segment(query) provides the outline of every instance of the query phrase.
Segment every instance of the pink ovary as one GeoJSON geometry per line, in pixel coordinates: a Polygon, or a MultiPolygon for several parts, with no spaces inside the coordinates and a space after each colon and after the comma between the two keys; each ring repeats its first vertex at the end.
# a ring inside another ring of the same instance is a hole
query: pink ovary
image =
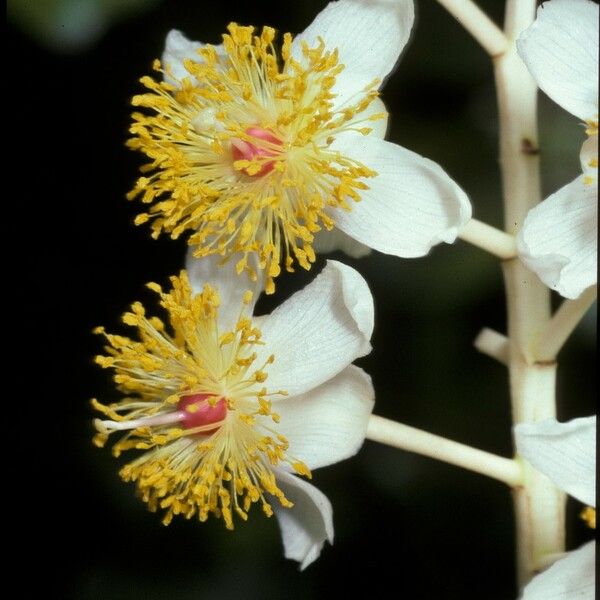
{"type": "MultiPolygon", "coordinates": [[[[201,393],[187,396],[182,396],[178,403],[178,411],[180,415],[180,420],[185,428],[191,429],[222,422],[225,418],[227,413],[227,403],[224,398],[220,398],[213,403],[209,402],[208,398],[216,398],[211,394],[205,394],[201,393]]],[[[205,433],[214,432],[213,428],[205,433]]]]}
{"type": "MultiPolygon", "coordinates": [[[[246,160],[250,161],[255,158],[270,157],[277,156],[278,152],[265,148],[244,140],[234,139],[232,142],[232,155],[234,160],[246,160]]],[[[250,127],[244,132],[255,139],[265,141],[280,147],[283,145],[282,141],[274,135],[271,131],[257,127],[250,127]]],[[[262,165],[259,171],[251,174],[247,168],[241,169],[245,174],[254,177],[264,176],[273,170],[275,161],[265,161],[262,165]]]]}

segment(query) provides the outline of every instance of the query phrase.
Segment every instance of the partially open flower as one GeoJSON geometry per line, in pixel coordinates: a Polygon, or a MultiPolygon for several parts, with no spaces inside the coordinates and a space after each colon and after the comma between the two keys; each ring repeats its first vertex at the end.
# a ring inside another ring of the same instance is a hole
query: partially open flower
{"type": "Polygon", "coordinates": [[[553,194],[529,212],[519,235],[519,252],[524,263],[537,274],[544,283],[567,298],[576,298],[587,288],[597,282],[598,143],[598,5],[588,0],[552,0],[539,7],[535,22],[523,32],[517,43],[520,55],[542,90],[561,106],[584,122],[588,138],[584,143],[580,154],[582,174],[553,194]]]}
{"type": "Polygon", "coordinates": [[[150,111],[134,113],[129,145],[151,158],[130,196],[152,205],[136,219],[138,224],[151,220],[154,237],[164,231],[175,237],[190,231],[189,241],[197,257],[215,254],[226,258],[240,252],[237,270],[255,276],[247,257],[257,253],[259,267],[266,271],[266,291],[271,293],[282,267],[292,271],[295,262],[307,270],[315,259],[315,250],[341,247],[356,257],[371,248],[403,257],[423,256],[437,242],[453,242],[461,226],[470,219],[470,205],[463,191],[434,163],[383,139],[388,114],[378,96],[383,79],[391,72],[409,37],[414,18],[413,0],[342,0],[330,3],[304,32],[294,39],[288,32],[279,44],[272,28],[255,29],[231,23],[220,47],[191,42],[175,30],[169,34],[163,60],[154,64],[164,80],[141,79],[148,92],[134,97],[133,104],[150,111]]]}
{"type": "Polygon", "coordinates": [[[122,479],[135,482],[141,497],[152,511],[163,510],[165,525],[177,514],[205,521],[211,514],[222,519],[228,529],[233,529],[236,517],[246,520],[253,504],[259,504],[269,517],[274,512],[280,522],[287,557],[300,561],[303,568],[317,557],[325,540],[333,541],[332,509],[324,494],[296,475],[311,478],[311,470],[352,456],[362,444],[373,404],[373,391],[369,376],[349,363],[370,351],[369,339],[373,328],[373,303],[367,285],[357,272],[334,261],[310,284],[269,315],[252,319],[253,293],[231,285],[238,278],[231,267],[217,269],[215,258],[192,262],[187,271],[172,279],[170,292],[150,283],[168,317],[168,325],[156,317],[149,317],[141,304],[136,302],[122,320],[137,330],[137,339],[105,333],[107,354],[96,359],[102,367],[114,369],[114,380],[126,397],[114,404],[92,403],[105,417],[96,421],[95,443],[101,447],[114,432],[124,433],[112,448],[116,456],[130,449],[144,452],[121,469],[122,479]]]}

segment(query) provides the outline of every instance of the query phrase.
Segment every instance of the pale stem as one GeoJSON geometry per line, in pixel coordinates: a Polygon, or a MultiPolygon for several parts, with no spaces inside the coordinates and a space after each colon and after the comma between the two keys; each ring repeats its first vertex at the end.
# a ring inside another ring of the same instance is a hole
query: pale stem
{"type": "Polygon", "coordinates": [[[446,8],[475,39],[484,49],[492,57],[500,55],[507,47],[508,41],[502,30],[471,0],[438,0],[439,4],[446,8]]]}
{"type": "Polygon", "coordinates": [[[400,449],[426,456],[476,472],[501,481],[512,487],[522,484],[522,469],[517,461],[490,453],[396,422],[372,414],[369,420],[366,437],[371,440],[400,449]]]}
{"type": "Polygon", "coordinates": [[[572,300],[565,300],[541,332],[537,346],[536,357],[538,361],[549,361],[554,360],[556,356],[570,335],[596,299],[597,293],[597,287],[593,286],[584,292],[579,298],[572,300]]]}
{"type": "Polygon", "coordinates": [[[509,342],[507,337],[494,330],[487,328],[483,328],[474,341],[475,348],[482,353],[487,355],[495,359],[504,365],[508,365],[509,361],[509,342]]]}
{"type": "MultiPolygon", "coordinates": [[[[566,496],[548,478],[523,461],[523,485],[513,489],[513,495],[516,517],[516,533],[518,580],[519,584],[522,588],[546,563],[548,555],[555,555],[564,552],[565,538],[565,514],[566,496]]],[[[555,404],[548,402],[549,398],[554,398],[556,371],[556,363],[528,365],[520,362],[510,366],[512,400],[513,400],[513,422],[531,422],[556,417],[555,404]]]]}
{"type": "Polygon", "coordinates": [[[516,240],[514,236],[493,227],[475,219],[471,219],[463,228],[459,233],[459,237],[463,240],[488,252],[504,260],[513,258],[517,256],[517,251],[516,240]]]}
{"type": "MultiPolygon", "coordinates": [[[[510,42],[508,49],[494,61],[500,124],[500,159],[503,187],[506,231],[513,235],[517,234],[529,210],[540,201],[539,163],[537,129],[537,87],[517,53],[515,41],[521,32],[534,21],[537,0],[506,0],[505,33],[510,42]]],[[[503,263],[507,299],[510,385],[513,423],[532,422],[555,415],[555,364],[536,364],[536,342],[550,319],[550,294],[546,286],[516,258],[503,263]]],[[[524,462],[524,484],[514,490],[516,522],[518,584],[521,589],[536,572],[544,556],[564,552],[564,495],[545,477],[524,462]]]]}

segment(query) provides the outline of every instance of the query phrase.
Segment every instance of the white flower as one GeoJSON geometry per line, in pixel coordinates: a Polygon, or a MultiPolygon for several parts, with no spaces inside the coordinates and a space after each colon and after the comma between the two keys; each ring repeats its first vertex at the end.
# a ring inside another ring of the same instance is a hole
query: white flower
{"type": "MultiPolygon", "coordinates": [[[[149,286],[158,293],[169,318],[168,324],[147,315],[139,302],[122,319],[137,330],[138,340],[107,334],[107,355],[96,358],[99,365],[115,370],[115,380],[126,397],[116,404],[92,403],[107,418],[96,420],[95,444],[102,446],[114,431],[126,434],[112,446],[115,456],[128,449],[145,451],[121,470],[122,479],[135,482],[150,510],[165,510],[163,521],[166,525],[178,514],[204,521],[211,515],[221,518],[230,530],[237,519],[247,520],[252,504],[258,504],[268,516],[275,514],[281,529],[286,556],[306,567],[318,557],[325,540],[333,541],[332,507],[324,494],[298,475],[311,478],[311,470],[340,461],[355,454],[363,443],[375,396],[369,376],[350,363],[369,352],[374,319],[372,296],[363,278],[351,268],[331,260],[315,280],[267,316],[251,318],[255,295],[241,288],[232,263],[218,268],[218,256],[197,260],[190,258],[187,272],[171,279],[173,289],[165,292],[154,283],[149,286]]],[[[254,291],[261,290],[262,282],[257,280],[254,291]]]]}
{"type": "MultiPolygon", "coordinates": [[[[466,195],[437,164],[384,139],[387,115],[377,92],[383,81],[390,74],[408,40],[414,19],[413,0],[341,0],[329,4],[306,30],[294,39],[286,33],[281,51],[276,50],[273,29],[254,30],[231,24],[222,45],[214,47],[190,41],[177,31],[169,32],[161,64],[165,79],[163,83],[142,79],[151,92],[135,97],[133,103],[158,112],[155,116],[135,114],[130,145],[151,157],[150,169],[158,174],[141,177],[131,197],[139,195],[147,202],[158,200],[137,222],[152,220],[155,236],[164,230],[176,236],[191,229],[190,243],[198,257],[209,254],[258,253],[260,267],[267,271],[266,288],[269,293],[282,266],[291,270],[294,262],[309,269],[317,251],[340,247],[356,257],[372,249],[403,257],[423,256],[438,242],[453,242],[462,226],[470,219],[471,209],[466,195]]],[[[247,267],[246,258],[241,258],[239,272],[247,267]]]]}
{"type": "MultiPolygon", "coordinates": [[[[596,462],[596,417],[576,419],[566,423],[559,423],[553,419],[527,424],[518,424],[515,428],[515,438],[518,453],[532,464],[532,466],[550,478],[559,488],[590,507],[596,507],[596,488],[595,484],[596,462]]],[[[594,598],[595,578],[595,542],[589,542],[556,562],[548,569],[535,577],[524,589],[523,600],[585,600],[594,598]]]]}
{"type": "Polygon", "coordinates": [[[576,298],[587,288],[597,282],[597,225],[598,115],[598,5],[588,0],[552,0],[539,7],[535,22],[522,33],[517,43],[519,53],[541,89],[560,106],[586,123],[589,137],[583,145],[581,152],[582,175],[553,194],[529,212],[519,235],[519,252],[524,263],[538,275],[543,282],[567,298],[576,298]]]}

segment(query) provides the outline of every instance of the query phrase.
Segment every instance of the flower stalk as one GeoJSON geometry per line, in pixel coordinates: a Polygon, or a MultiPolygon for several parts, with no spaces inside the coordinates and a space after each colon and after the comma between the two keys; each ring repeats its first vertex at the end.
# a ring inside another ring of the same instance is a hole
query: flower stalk
{"type": "Polygon", "coordinates": [[[515,460],[498,456],[446,438],[372,414],[368,422],[367,439],[397,448],[429,457],[479,473],[498,480],[512,487],[522,485],[522,472],[520,464],[515,460]]]}
{"type": "Polygon", "coordinates": [[[503,260],[511,259],[517,256],[517,250],[516,241],[514,236],[475,219],[471,219],[463,228],[459,235],[461,239],[490,253],[503,260]]]}
{"type": "Polygon", "coordinates": [[[508,365],[509,359],[509,343],[507,337],[494,330],[487,328],[483,328],[475,340],[474,343],[475,348],[482,353],[487,355],[501,363],[501,364],[508,365]]]}
{"type": "MultiPolygon", "coordinates": [[[[520,229],[529,210],[540,201],[539,161],[537,133],[537,87],[517,53],[515,41],[521,32],[534,21],[537,2],[533,0],[506,0],[505,34],[511,42],[505,52],[494,60],[500,123],[500,160],[502,175],[506,231],[514,235],[520,229]]],[[[547,287],[516,258],[503,263],[507,303],[509,351],[508,364],[513,423],[532,422],[556,416],[555,392],[556,363],[536,362],[535,343],[550,320],[550,293],[547,287]]],[[[564,520],[565,496],[551,482],[525,462],[523,484],[514,489],[514,502],[516,519],[517,577],[519,588],[523,587],[538,570],[545,555],[564,552],[564,520]]]]}
{"type": "Polygon", "coordinates": [[[439,4],[445,7],[476,40],[484,49],[492,57],[502,54],[508,46],[508,39],[500,28],[471,0],[438,0],[439,4]]]}
{"type": "Polygon", "coordinates": [[[563,303],[546,325],[540,336],[536,355],[539,361],[550,361],[554,359],[568,338],[597,297],[597,287],[593,286],[587,290],[578,298],[573,300],[567,299],[563,303]]]}

